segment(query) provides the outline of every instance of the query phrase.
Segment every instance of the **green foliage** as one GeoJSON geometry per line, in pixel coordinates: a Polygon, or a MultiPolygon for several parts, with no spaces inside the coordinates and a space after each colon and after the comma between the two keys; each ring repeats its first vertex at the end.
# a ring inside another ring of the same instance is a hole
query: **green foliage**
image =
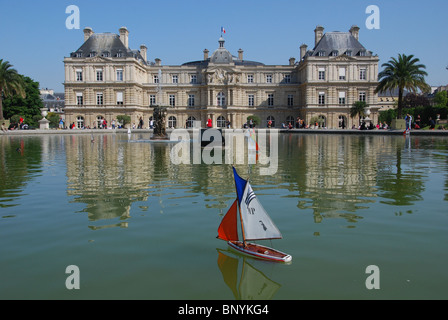
{"type": "Polygon", "coordinates": [[[366,102],[364,101],[358,101],[354,102],[350,110],[350,117],[353,118],[356,116],[359,116],[359,120],[363,115],[364,117],[366,114],[366,108],[368,108],[368,106],[366,102]]]}
{"type": "Polygon", "coordinates": [[[436,93],[434,99],[434,103],[437,105],[443,106],[447,106],[448,104],[448,96],[446,91],[441,91],[436,93]]]}
{"type": "Polygon", "coordinates": [[[22,79],[24,89],[25,93],[25,98],[20,97],[22,96],[16,95],[3,99],[3,113],[6,118],[11,118],[12,121],[14,115],[18,115],[24,118],[24,122],[30,126],[35,126],[39,125],[34,120],[33,116],[41,114],[41,108],[43,107],[43,103],[40,97],[39,83],[34,81],[30,78],[22,75],[19,75],[22,79]]]}
{"type": "Polygon", "coordinates": [[[131,122],[131,117],[128,115],[118,115],[117,117],[117,121],[124,127],[128,124],[132,123],[131,122]]]}
{"type": "Polygon", "coordinates": [[[3,59],[0,59],[0,119],[3,119],[3,99],[9,97],[18,96],[25,99],[25,92],[24,88],[23,77],[14,69],[13,69],[11,64],[7,61],[3,61],[3,59]]]}
{"type": "MultiPolygon", "coordinates": [[[[49,112],[47,116],[46,115],[46,119],[50,121],[50,127],[54,128],[58,128],[59,127],[59,123],[60,115],[53,112],[49,112]]],[[[37,119],[40,120],[42,119],[37,119]]]]}
{"type": "Polygon", "coordinates": [[[382,92],[391,91],[398,88],[398,97],[397,114],[398,118],[401,118],[403,105],[403,94],[404,90],[408,90],[410,92],[415,93],[419,90],[426,92],[430,89],[429,85],[425,82],[424,78],[428,73],[423,69],[427,68],[422,64],[418,64],[419,60],[412,55],[407,56],[404,54],[399,54],[397,59],[392,57],[387,63],[381,64],[385,69],[378,74],[379,83],[375,91],[376,92],[382,92]]]}
{"type": "Polygon", "coordinates": [[[382,123],[386,122],[389,126],[391,124],[392,120],[397,118],[397,110],[395,109],[390,109],[388,110],[379,112],[379,122],[382,123]]]}
{"type": "Polygon", "coordinates": [[[261,122],[259,117],[255,115],[251,115],[247,117],[247,121],[248,123],[251,118],[255,127],[256,126],[260,125],[261,122]]]}

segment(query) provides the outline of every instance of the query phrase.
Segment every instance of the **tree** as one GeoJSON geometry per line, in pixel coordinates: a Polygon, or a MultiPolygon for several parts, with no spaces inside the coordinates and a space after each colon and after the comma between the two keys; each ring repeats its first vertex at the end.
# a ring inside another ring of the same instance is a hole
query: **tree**
{"type": "Polygon", "coordinates": [[[397,59],[392,57],[387,63],[382,64],[384,70],[379,73],[378,78],[379,83],[374,93],[389,91],[398,88],[398,94],[397,117],[401,119],[403,104],[403,93],[405,89],[411,92],[415,93],[419,90],[426,92],[430,90],[429,85],[425,82],[424,77],[428,75],[424,70],[426,67],[422,64],[417,64],[420,60],[412,55],[407,56],[404,54],[399,54],[397,59]]]}
{"type": "Polygon", "coordinates": [[[260,118],[258,116],[254,115],[251,115],[247,117],[247,122],[248,124],[251,119],[252,119],[252,120],[254,127],[259,125],[260,123],[260,118]]]}
{"type": "Polygon", "coordinates": [[[19,115],[24,118],[24,122],[31,126],[38,125],[35,121],[35,116],[41,115],[41,108],[43,108],[43,104],[42,100],[40,96],[39,83],[34,81],[30,78],[19,74],[18,76],[21,80],[22,85],[22,89],[24,90],[25,97],[20,96],[16,95],[7,98],[3,100],[3,108],[4,114],[6,118],[10,118],[15,115],[19,115]]]}
{"type": "Polygon", "coordinates": [[[3,59],[0,59],[0,120],[4,120],[3,113],[3,98],[10,97],[16,95],[24,99],[26,95],[23,85],[23,80],[16,70],[12,68],[12,65],[7,61],[3,61],[3,59]]]}
{"type": "Polygon", "coordinates": [[[434,102],[436,105],[443,106],[447,106],[448,104],[448,99],[447,92],[445,91],[440,91],[436,93],[434,97],[434,102]]]}
{"type": "Polygon", "coordinates": [[[118,115],[117,117],[117,121],[121,124],[124,129],[125,127],[125,126],[131,122],[131,117],[128,115],[118,115]]]}
{"type": "Polygon", "coordinates": [[[361,117],[365,116],[366,114],[366,109],[368,106],[366,102],[364,101],[357,101],[355,102],[354,102],[350,110],[350,114],[351,118],[354,118],[355,116],[359,116],[359,122],[361,121],[361,117]]]}

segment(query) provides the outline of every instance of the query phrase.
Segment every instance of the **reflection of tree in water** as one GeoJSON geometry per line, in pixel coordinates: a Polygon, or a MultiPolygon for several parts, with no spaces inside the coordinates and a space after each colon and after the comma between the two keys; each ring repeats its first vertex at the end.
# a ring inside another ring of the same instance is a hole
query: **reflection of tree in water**
{"type": "Polygon", "coordinates": [[[42,145],[39,139],[32,137],[19,137],[9,136],[7,137],[0,137],[0,160],[0,185],[0,207],[9,207],[18,205],[18,203],[14,203],[12,199],[20,196],[19,192],[23,189],[27,181],[31,179],[34,174],[42,172],[41,166],[42,156],[42,145]]]}
{"type": "MultiPolygon", "coordinates": [[[[421,194],[424,190],[424,185],[423,178],[425,174],[422,172],[413,168],[403,165],[403,157],[405,145],[406,141],[400,137],[395,137],[388,142],[390,146],[390,153],[395,152],[395,157],[386,162],[382,161],[378,167],[377,184],[379,192],[382,198],[389,199],[381,202],[387,204],[399,206],[410,205],[417,201],[423,201],[421,194]]],[[[413,156],[406,153],[406,157],[413,156]]]]}

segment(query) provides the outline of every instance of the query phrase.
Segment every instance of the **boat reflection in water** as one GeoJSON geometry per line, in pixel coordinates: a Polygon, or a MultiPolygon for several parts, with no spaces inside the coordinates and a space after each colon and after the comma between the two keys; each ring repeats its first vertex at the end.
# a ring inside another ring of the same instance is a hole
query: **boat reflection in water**
{"type": "Polygon", "coordinates": [[[242,256],[235,257],[232,252],[227,250],[217,249],[218,253],[218,258],[217,262],[225,283],[231,290],[236,300],[271,300],[279,289],[280,289],[281,285],[273,281],[260,271],[248,262],[249,258],[242,256]],[[239,266],[242,259],[242,265],[241,270],[239,273],[239,266]],[[238,275],[240,272],[240,277],[238,283],[238,275]]]}

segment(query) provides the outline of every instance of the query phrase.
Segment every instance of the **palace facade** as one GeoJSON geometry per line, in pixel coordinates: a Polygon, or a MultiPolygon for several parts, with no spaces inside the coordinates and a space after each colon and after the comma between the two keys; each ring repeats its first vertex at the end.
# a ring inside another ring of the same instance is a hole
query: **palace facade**
{"type": "Polygon", "coordinates": [[[188,62],[181,65],[163,65],[160,59],[148,60],[148,48],[144,44],[137,51],[129,48],[129,32],[125,27],[119,28],[119,34],[105,33],[94,33],[91,28],[84,28],[84,44],[64,59],[65,73],[65,117],[67,125],[73,123],[78,127],[98,127],[104,118],[109,125],[121,115],[129,115],[136,126],[141,118],[146,129],[153,114],[153,106],[168,106],[167,123],[168,128],[180,128],[191,127],[197,120],[205,128],[207,120],[211,119],[214,127],[224,127],[230,122],[231,128],[241,128],[251,115],[257,116],[262,123],[258,126],[265,129],[270,121],[273,127],[279,127],[290,122],[294,125],[298,117],[313,126],[317,121],[319,127],[334,128],[351,127],[359,124],[359,117],[350,118],[350,106],[357,101],[366,101],[369,106],[366,118],[376,124],[378,117],[378,96],[374,92],[377,85],[378,67],[378,57],[367,50],[359,41],[359,28],[353,25],[348,32],[324,32],[324,28],[318,25],[315,30],[315,43],[311,50],[304,44],[300,46],[299,58],[290,58],[286,65],[266,65],[261,62],[246,60],[241,48],[234,57],[225,47],[225,40],[221,37],[218,41],[218,48],[211,53],[205,49],[201,60],[188,62]]]}

